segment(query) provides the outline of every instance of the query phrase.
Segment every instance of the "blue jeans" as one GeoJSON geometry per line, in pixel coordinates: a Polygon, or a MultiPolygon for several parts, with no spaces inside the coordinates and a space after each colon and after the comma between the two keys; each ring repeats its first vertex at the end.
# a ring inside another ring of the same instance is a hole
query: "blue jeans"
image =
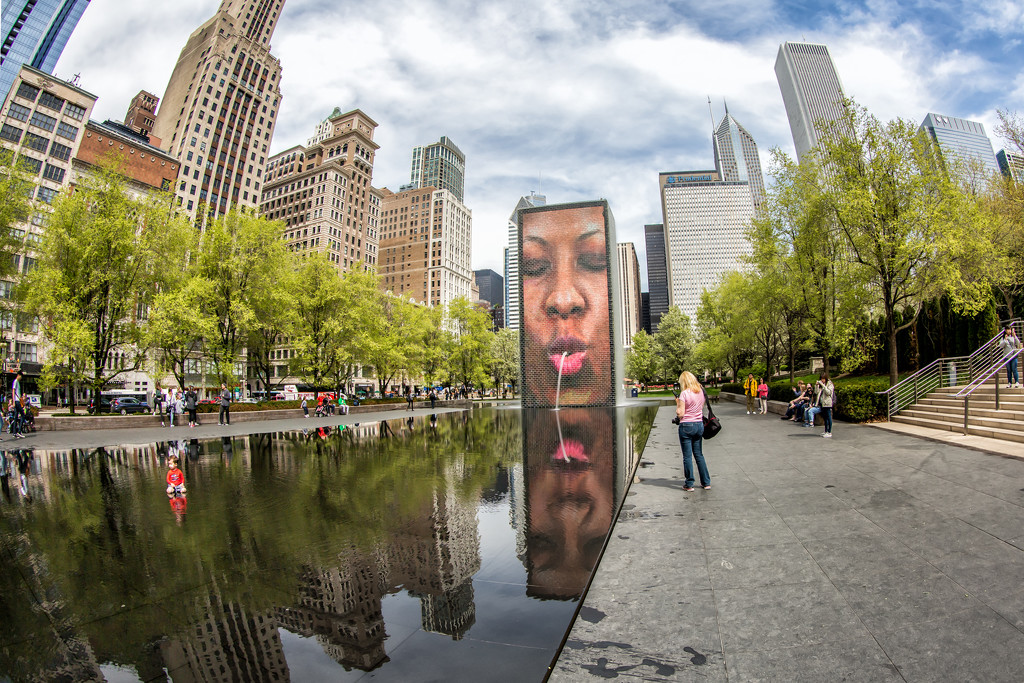
{"type": "Polygon", "coordinates": [[[678,431],[683,456],[685,487],[692,487],[694,483],[693,468],[692,460],[696,460],[699,475],[702,486],[710,486],[710,478],[702,451],[702,439],[704,428],[703,422],[681,422],[678,431]]]}
{"type": "Polygon", "coordinates": [[[832,433],[832,407],[823,407],[819,409],[823,416],[825,432],[828,433],[832,433]]]}
{"type": "Polygon", "coordinates": [[[814,406],[809,408],[805,411],[805,415],[804,422],[813,428],[816,415],[822,411],[822,408],[819,406],[814,406]]]}
{"type": "Polygon", "coordinates": [[[1010,384],[1019,383],[1018,364],[1018,358],[1016,356],[1006,364],[1007,377],[1007,383],[1010,384]]]}

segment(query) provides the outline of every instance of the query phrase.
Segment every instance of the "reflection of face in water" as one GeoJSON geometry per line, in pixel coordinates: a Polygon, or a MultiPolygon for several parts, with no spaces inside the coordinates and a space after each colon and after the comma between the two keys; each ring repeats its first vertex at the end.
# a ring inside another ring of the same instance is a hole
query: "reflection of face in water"
{"type": "Polygon", "coordinates": [[[613,400],[611,337],[610,325],[608,245],[603,205],[525,212],[522,217],[522,259],[520,263],[522,282],[525,376],[524,405],[555,406],[558,378],[561,373],[561,405],[609,405],[613,400]]]}
{"type": "Polygon", "coordinates": [[[573,600],[581,594],[598,559],[611,523],[615,504],[614,478],[615,468],[615,414],[612,408],[577,408],[558,411],[524,411],[524,464],[526,478],[528,534],[527,542],[528,596],[573,600]]]}

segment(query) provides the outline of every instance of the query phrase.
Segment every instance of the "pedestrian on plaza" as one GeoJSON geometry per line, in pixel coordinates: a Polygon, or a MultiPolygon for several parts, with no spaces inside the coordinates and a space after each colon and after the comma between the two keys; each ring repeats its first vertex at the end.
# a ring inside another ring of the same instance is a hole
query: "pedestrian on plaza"
{"type": "Polygon", "coordinates": [[[431,410],[434,410],[436,401],[436,395],[435,391],[432,387],[429,393],[430,406],[431,410]]]}
{"type": "Polygon", "coordinates": [[[165,410],[168,417],[168,426],[169,428],[174,426],[175,403],[173,391],[169,390],[164,401],[165,410]]]}
{"type": "Polygon", "coordinates": [[[304,419],[309,417],[307,398],[303,397],[301,404],[302,409],[304,414],[304,419]]]}
{"type": "Polygon", "coordinates": [[[226,384],[222,384],[220,398],[219,425],[230,425],[230,416],[231,392],[227,389],[226,384]]]}
{"type": "Polygon", "coordinates": [[[1018,352],[1006,363],[1007,381],[1007,389],[1012,387],[1019,388],[1020,386],[1018,367],[1019,354],[1021,347],[1021,341],[1017,336],[1012,326],[1008,325],[1004,327],[1002,337],[999,342],[999,348],[1001,353],[1004,357],[1008,355],[1013,351],[1018,352]]]}
{"type": "Polygon", "coordinates": [[[763,378],[759,378],[757,392],[758,392],[759,410],[760,414],[767,414],[767,404],[769,392],[769,388],[763,378]]]}
{"type": "Polygon", "coordinates": [[[832,409],[834,404],[835,388],[829,377],[828,372],[822,372],[819,376],[819,378],[815,385],[815,407],[808,411],[810,417],[808,426],[813,427],[815,415],[820,412],[823,416],[825,430],[822,436],[828,438],[832,438],[832,428],[833,424],[832,415],[832,409]]]}
{"type": "Polygon", "coordinates": [[[406,397],[407,399],[407,406],[410,411],[414,410],[414,399],[411,387],[407,389],[406,397]]]}
{"type": "Polygon", "coordinates": [[[696,461],[697,469],[702,487],[706,490],[711,488],[710,478],[702,450],[702,443],[704,430],[703,417],[705,402],[705,393],[695,376],[690,371],[684,371],[679,378],[680,393],[676,398],[676,417],[678,421],[678,432],[683,456],[684,474],[684,491],[694,491],[693,460],[696,461]]]}
{"type": "Polygon", "coordinates": [[[754,414],[755,410],[755,401],[757,394],[757,389],[758,383],[752,374],[748,374],[743,386],[746,399],[747,414],[754,414]]]}
{"type": "Polygon", "coordinates": [[[186,392],[184,397],[185,409],[187,410],[189,418],[189,427],[194,428],[197,424],[197,410],[198,396],[194,386],[190,386],[186,392]]]}
{"type": "Polygon", "coordinates": [[[162,428],[164,425],[164,417],[163,408],[164,396],[162,390],[157,386],[154,392],[153,401],[153,414],[160,417],[162,428]]]}
{"type": "Polygon", "coordinates": [[[24,405],[22,400],[23,396],[21,382],[24,376],[23,372],[19,369],[12,384],[12,394],[11,399],[14,416],[12,426],[12,434],[17,438],[25,438],[23,431],[25,423],[24,405]]]}

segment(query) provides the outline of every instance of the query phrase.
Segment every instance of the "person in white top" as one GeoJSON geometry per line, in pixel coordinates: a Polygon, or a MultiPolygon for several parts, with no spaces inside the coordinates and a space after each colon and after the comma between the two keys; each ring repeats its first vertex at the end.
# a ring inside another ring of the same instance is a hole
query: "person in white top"
{"type": "Polygon", "coordinates": [[[1005,357],[1012,351],[1019,352],[1006,363],[1007,379],[1007,388],[1015,387],[1019,389],[1020,383],[1018,369],[1018,360],[1021,347],[1021,342],[1014,330],[1011,326],[1007,325],[1004,329],[1002,338],[999,343],[1000,353],[1005,357]]]}

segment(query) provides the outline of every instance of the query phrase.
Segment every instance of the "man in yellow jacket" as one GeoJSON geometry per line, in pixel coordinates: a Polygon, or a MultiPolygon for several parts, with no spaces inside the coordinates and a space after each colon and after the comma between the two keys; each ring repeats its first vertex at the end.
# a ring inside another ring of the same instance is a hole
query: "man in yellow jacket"
{"type": "Polygon", "coordinates": [[[758,383],[752,374],[748,374],[743,386],[746,398],[747,414],[753,414],[755,410],[755,402],[757,394],[758,383]]]}

